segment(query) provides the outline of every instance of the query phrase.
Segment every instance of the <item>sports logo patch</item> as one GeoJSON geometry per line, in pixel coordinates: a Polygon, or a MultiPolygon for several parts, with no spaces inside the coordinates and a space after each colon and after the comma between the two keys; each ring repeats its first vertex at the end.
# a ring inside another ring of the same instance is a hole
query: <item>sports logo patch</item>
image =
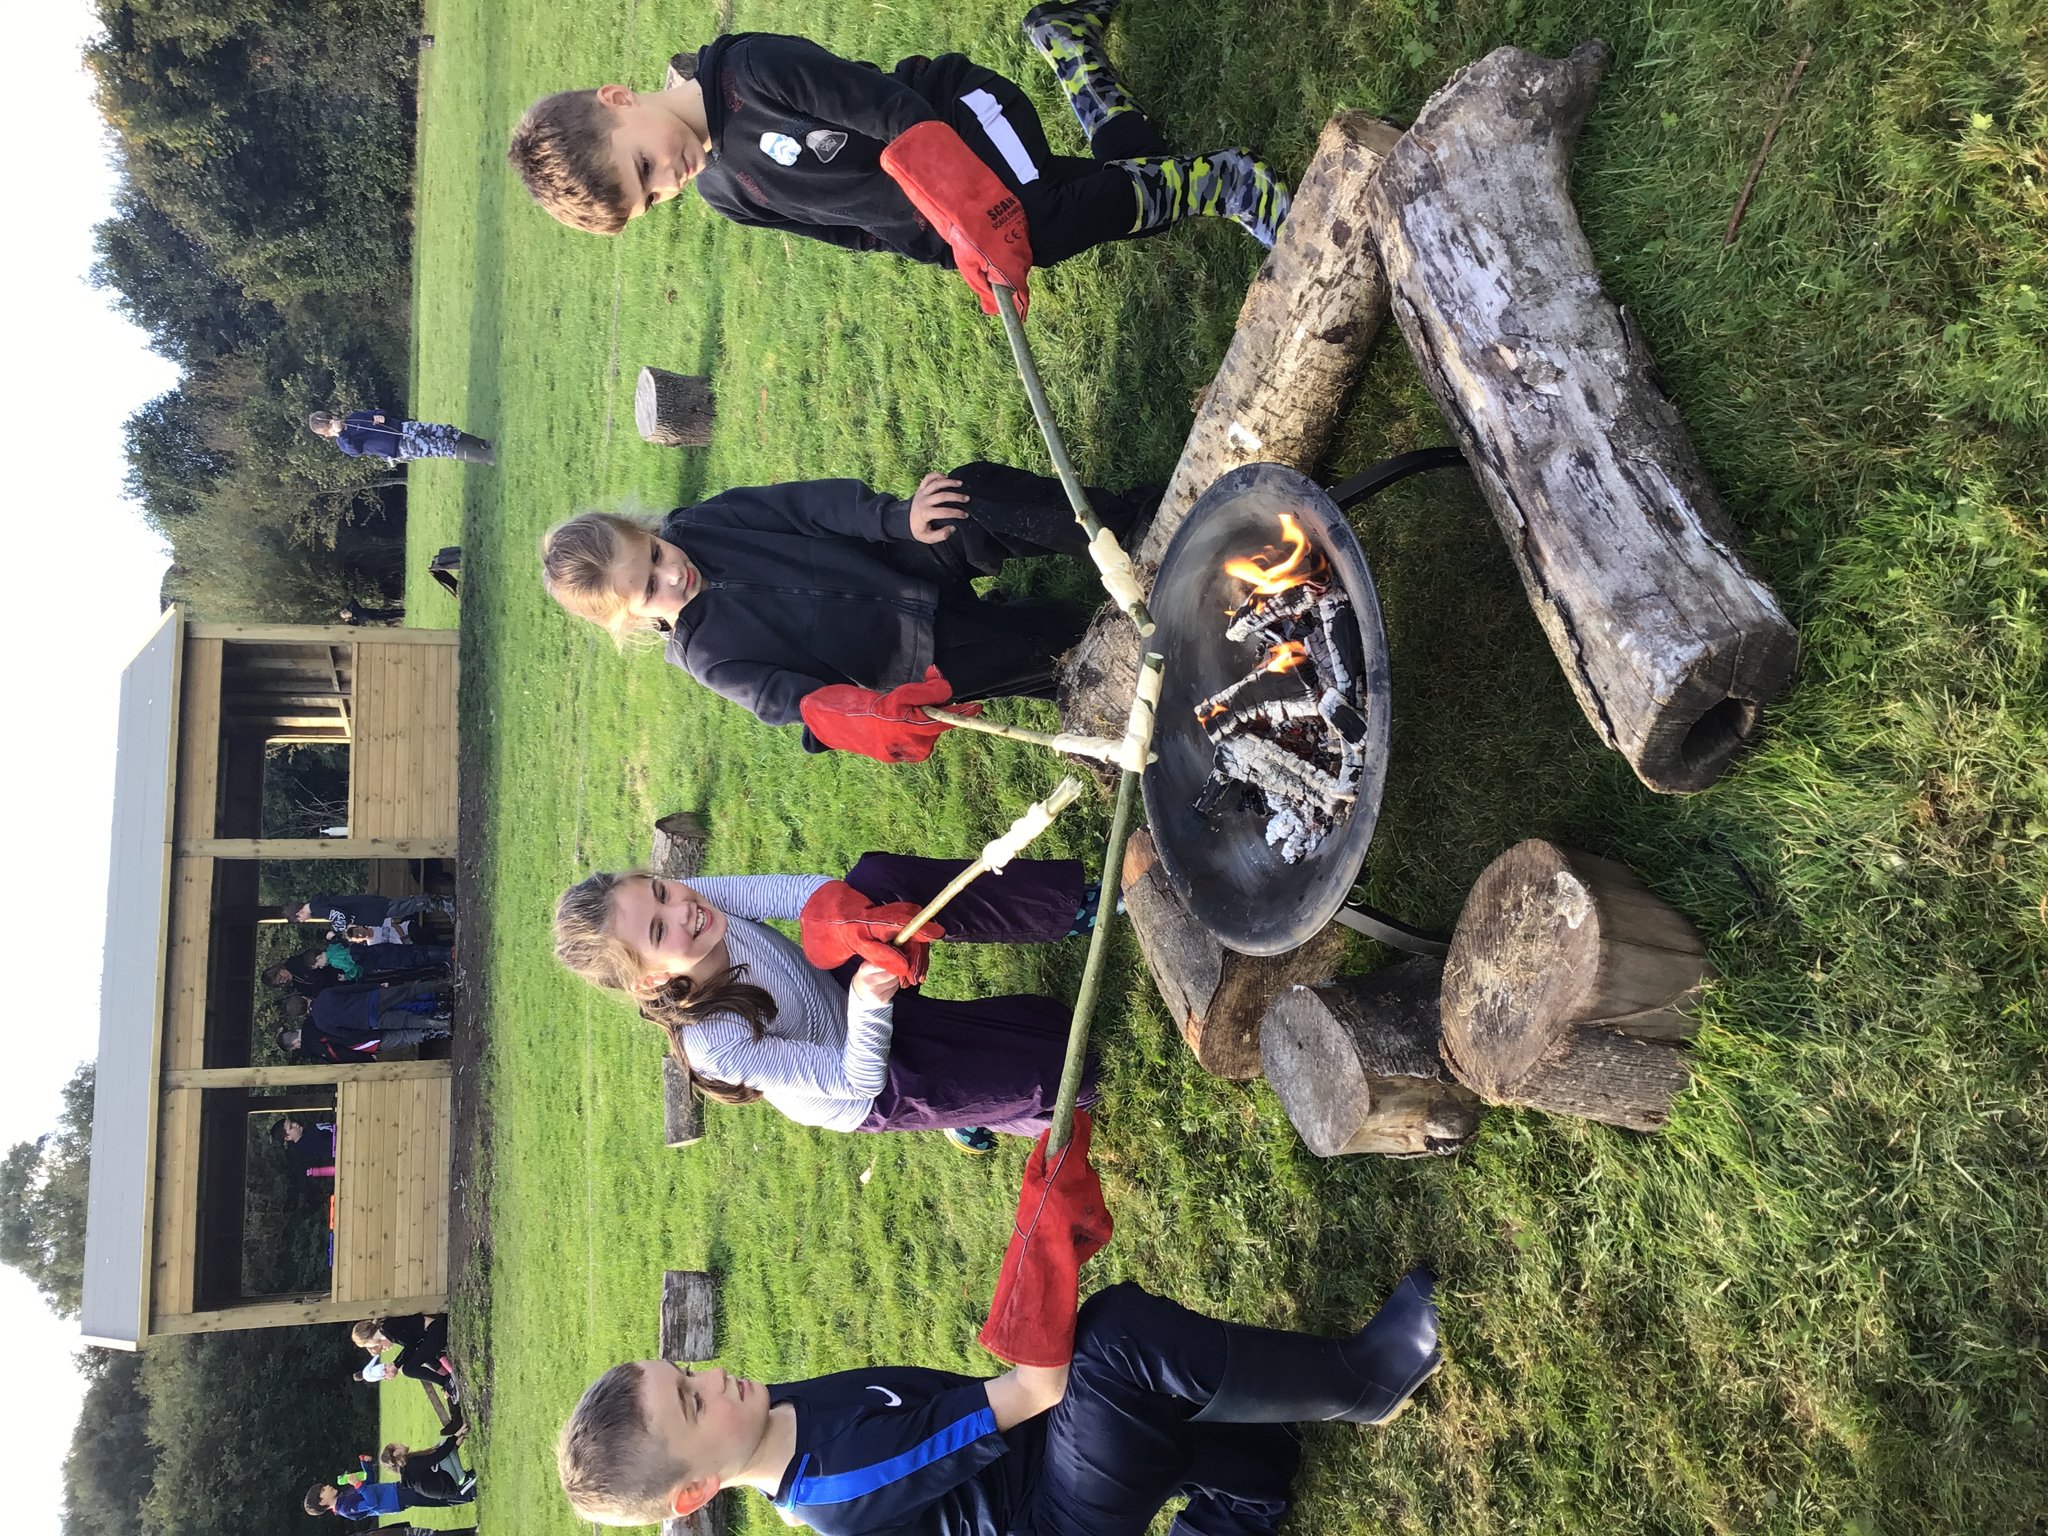
{"type": "Polygon", "coordinates": [[[821,128],[807,133],[804,142],[823,162],[830,163],[847,142],[847,134],[841,131],[821,128]]]}

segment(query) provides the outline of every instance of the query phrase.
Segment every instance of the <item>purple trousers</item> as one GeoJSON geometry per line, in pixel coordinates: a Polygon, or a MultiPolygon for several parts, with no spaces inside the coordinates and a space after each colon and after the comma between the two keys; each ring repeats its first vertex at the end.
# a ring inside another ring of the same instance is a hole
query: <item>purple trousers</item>
{"type": "MultiPolygon", "coordinates": [[[[885,1084],[860,1132],[976,1128],[1034,1138],[1050,1125],[1072,1016],[1068,1005],[1043,995],[1025,994],[969,1000],[934,999],[906,986],[894,996],[894,1027],[885,1084]]],[[[1016,859],[1000,875],[984,874],[951,902],[939,919],[947,942],[1050,943],[1067,936],[1081,905],[1085,875],[1079,861],[1016,859]]],[[[847,883],[873,901],[926,903],[969,862],[868,852],[848,871],[847,883]]],[[[1096,1061],[1090,1053],[1079,1101],[1085,1108],[1096,1103],[1096,1061]]],[[[849,981],[857,961],[835,973],[849,981]]]]}

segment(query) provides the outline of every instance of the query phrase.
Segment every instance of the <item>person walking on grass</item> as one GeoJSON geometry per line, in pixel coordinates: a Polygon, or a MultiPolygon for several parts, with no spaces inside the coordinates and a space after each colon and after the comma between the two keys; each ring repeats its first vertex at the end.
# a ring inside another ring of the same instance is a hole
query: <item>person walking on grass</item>
{"type": "Polygon", "coordinates": [[[528,109],[513,133],[508,156],[533,197],[559,222],[595,233],[613,234],[692,184],[711,209],[736,222],[956,269],[993,314],[992,283],[1013,289],[1021,313],[1031,266],[1050,266],[1106,242],[1156,234],[1191,216],[1226,217],[1269,248],[1289,210],[1289,189],[1263,162],[1241,146],[1177,157],[1125,89],[1106,56],[1103,33],[1117,0],[1074,0],[1034,7],[1022,20],[1024,38],[1050,65],[1088,143],[1089,158],[1054,155],[1023,88],[960,54],[904,58],[891,71],[844,59],[803,38],[744,32],[719,38],[700,50],[688,77],[659,92],[638,93],[618,84],[548,96],[528,109]]]}
{"type": "MultiPolygon", "coordinates": [[[[1064,1059],[1071,1014],[1064,1003],[1035,994],[958,1001],[929,998],[920,991],[931,941],[1048,944],[1092,928],[1097,897],[1077,860],[1013,860],[1001,875],[977,879],[906,947],[892,945],[892,936],[965,866],[963,861],[868,853],[840,880],[817,875],[699,877],[692,885],[644,872],[594,874],[562,894],[555,917],[556,955],[563,965],[596,986],[625,993],[668,1035],[673,1053],[705,1096],[730,1105],[763,1100],[797,1123],[844,1132],[939,1130],[962,1152],[991,1151],[994,1133],[1034,1135],[1048,1124],[1064,1059]],[[800,923],[801,945],[765,925],[772,918],[800,923]]],[[[1092,1060],[1082,1102],[1094,1102],[1092,1060]]]]}
{"type": "Polygon", "coordinates": [[[317,410],[308,414],[307,427],[314,435],[329,439],[346,455],[383,457],[390,464],[422,458],[445,458],[486,465],[495,465],[494,446],[487,440],[475,437],[449,424],[414,421],[379,410],[356,411],[343,416],[317,410]]]}

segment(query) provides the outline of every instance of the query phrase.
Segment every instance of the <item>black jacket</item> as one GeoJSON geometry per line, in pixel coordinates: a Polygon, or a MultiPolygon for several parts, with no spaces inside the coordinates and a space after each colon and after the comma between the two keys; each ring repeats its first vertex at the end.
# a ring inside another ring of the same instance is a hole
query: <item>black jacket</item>
{"type": "Polygon", "coordinates": [[[939,587],[952,576],[928,547],[908,537],[908,504],[847,478],[733,489],[668,515],[659,535],[683,549],[700,573],[703,586],[682,609],[667,648],[668,660],[772,726],[796,722],[800,698],[824,685],[846,683],[882,690],[920,679],[932,661],[939,587]]]}
{"type": "Polygon", "coordinates": [[[744,32],[720,38],[699,51],[696,78],[702,83],[713,156],[693,183],[708,206],[736,222],[808,236],[855,250],[889,250],[921,262],[952,267],[952,252],[878,163],[882,149],[903,131],[925,120],[973,118],[959,97],[979,85],[1002,78],[959,54],[905,59],[888,74],[873,64],[844,60],[805,38],[744,32]]]}
{"type": "Polygon", "coordinates": [[[435,984],[428,982],[403,982],[393,983],[361,982],[333,986],[312,999],[310,1021],[321,1034],[351,1044],[379,1036],[392,1021],[403,1027],[417,1026],[425,1021],[419,1016],[401,1013],[389,1021],[385,1015],[391,1006],[437,992],[435,984]]]}
{"type": "Polygon", "coordinates": [[[336,929],[355,924],[373,927],[381,923],[388,914],[391,898],[373,893],[322,893],[309,896],[306,900],[314,921],[329,921],[336,929]]]}

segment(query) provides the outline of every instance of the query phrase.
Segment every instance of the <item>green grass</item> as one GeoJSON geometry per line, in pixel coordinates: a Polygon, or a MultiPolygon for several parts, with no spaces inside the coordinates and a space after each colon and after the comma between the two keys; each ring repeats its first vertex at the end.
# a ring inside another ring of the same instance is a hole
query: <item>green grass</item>
{"type": "MultiPolygon", "coordinates": [[[[1441,1268],[1450,1365],[1419,1411],[1385,1434],[1311,1430],[1297,1531],[2013,1531],[2048,1520],[2042,961],[2048,954],[2048,535],[2041,494],[2048,463],[2048,25],[2042,4],[1467,3],[1131,0],[1111,39],[1130,86],[1184,147],[1246,140],[1296,171],[1336,107],[1409,116],[1451,69],[1502,41],[1557,53],[1596,33],[1618,56],[1580,147],[1574,195],[1609,284],[1639,320],[1753,558],[1802,628],[1803,666],[1762,743],[1713,791],[1683,801],[1650,796],[1579,718],[1483,508],[1455,484],[1412,486],[1361,522],[1395,644],[1397,756],[1367,882],[1376,899],[1419,920],[1449,920],[1472,876],[1513,839],[1541,834],[1626,861],[1702,925],[1723,978],[1706,1003],[1694,1088],[1657,1138],[1500,1111],[1462,1157],[1426,1165],[1308,1157],[1264,1086],[1215,1083],[1194,1068],[1125,946],[1098,1026],[1110,1093],[1099,1145],[1120,1232],[1095,1277],[1130,1276],[1228,1316],[1330,1329],[1355,1325],[1402,1266],[1427,1255],[1441,1268]],[[1818,45],[1733,251],[1719,237],[1791,61],[1809,37],[1818,45]]],[[[1000,337],[949,275],[720,224],[689,198],[613,242],[561,230],[528,204],[502,162],[504,133],[528,99],[561,85],[658,81],[666,54],[713,32],[708,5],[430,3],[420,150],[413,408],[499,440],[496,472],[414,471],[412,621],[457,622],[424,571],[424,551],[465,546],[463,727],[484,768],[464,789],[488,807],[489,1255],[457,1306],[458,1345],[490,1366],[494,1412],[480,1439],[484,1525],[570,1532],[548,1448],[581,1386],[608,1362],[652,1350],[659,1271],[708,1265],[723,1272],[725,1358],[768,1378],[890,1358],[990,1370],[970,1341],[998,1263],[1020,1151],[969,1162],[920,1137],[825,1137],[756,1110],[712,1111],[710,1138],[680,1154],[659,1146],[655,1037],[553,967],[546,928],[554,894],[587,868],[636,862],[656,813],[708,809],[715,870],[836,869],[866,847],[966,852],[1057,776],[1057,765],[987,739],[954,739],[920,769],[820,758],[550,608],[536,584],[537,534],[577,506],[675,501],[732,483],[847,473],[893,488],[972,456],[1043,462],[1000,337]],[[641,363],[715,375],[721,426],[700,455],[646,448],[631,430],[631,387],[641,363]]],[[[1033,345],[1083,470],[1111,482],[1164,478],[1258,256],[1237,230],[1216,226],[1084,257],[1034,279],[1033,345]]],[[[859,58],[964,48],[1031,87],[1057,146],[1079,142],[1004,6],[763,2],[734,24],[806,32],[859,58]]],[[[1390,331],[1346,414],[1328,474],[1446,436],[1390,331]]],[[[942,956],[936,986],[1073,986],[1076,955],[942,956]]],[[[1047,845],[1086,856],[1104,815],[1068,815],[1047,845]]],[[[755,1500],[746,1529],[780,1528],[755,1500]]]]}

